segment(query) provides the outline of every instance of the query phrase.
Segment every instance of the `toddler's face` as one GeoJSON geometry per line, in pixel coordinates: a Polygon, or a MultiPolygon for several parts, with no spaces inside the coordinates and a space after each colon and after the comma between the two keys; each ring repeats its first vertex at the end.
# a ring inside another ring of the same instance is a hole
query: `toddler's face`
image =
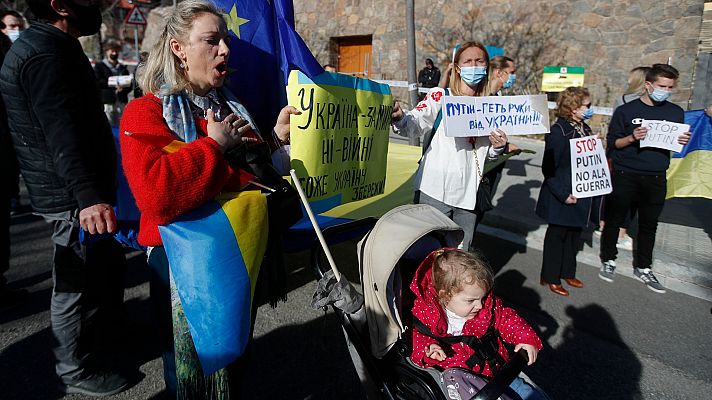
{"type": "Polygon", "coordinates": [[[481,309],[483,305],[482,301],[486,294],[485,290],[476,284],[472,284],[463,286],[462,290],[452,295],[445,305],[447,309],[459,316],[468,319],[474,318],[481,309]]]}

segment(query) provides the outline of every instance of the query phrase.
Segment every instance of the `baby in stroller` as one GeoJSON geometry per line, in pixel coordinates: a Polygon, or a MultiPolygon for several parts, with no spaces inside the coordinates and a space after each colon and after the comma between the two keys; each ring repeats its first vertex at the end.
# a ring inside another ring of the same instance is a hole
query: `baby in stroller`
{"type": "MultiPolygon", "coordinates": [[[[490,377],[510,359],[505,343],[513,345],[515,352],[522,348],[526,351],[530,366],[536,359],[537,353],[542,347],[542,343],[533,329],[513,309],[503,306],[502,301],[493,295],[494,276],[488,265],[478,255],[455,249],[440,249],[429,254],[418,268],[410,286],[416,297],[413,306],[412,361],[422,367],[437,367],[444,370],[450,368],[465,368],[483,376],[490,377]]],[[[509,387],[524,400],[547,398],[521,378],[516,378],[509,387]]]]}

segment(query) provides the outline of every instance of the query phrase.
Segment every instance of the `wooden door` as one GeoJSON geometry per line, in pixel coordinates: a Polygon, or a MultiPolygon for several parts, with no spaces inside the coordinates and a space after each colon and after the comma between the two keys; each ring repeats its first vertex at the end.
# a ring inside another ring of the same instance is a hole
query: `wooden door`
{"type": "Polygon", "coordinates": [[[339,40],[338,45],[338,59],[337,72],[360,77],[369,77],[371,68],[371,61],[372,51],[371,36],[364,37],[344,38],[339,40]]]}

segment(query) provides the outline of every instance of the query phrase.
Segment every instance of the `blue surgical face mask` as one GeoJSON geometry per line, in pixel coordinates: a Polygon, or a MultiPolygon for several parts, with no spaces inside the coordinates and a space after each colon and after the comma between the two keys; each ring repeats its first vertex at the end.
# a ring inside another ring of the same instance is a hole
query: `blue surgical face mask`
{"type": "Polygon", "coordinates": [[[466,67],[461,67],[460,70],[461,79],[470,86],[475,86],[485,78],[487,74],[487,68],[483,66],[470,66],[466,67]]]}
{"type": "Polygon", "coordinates": [[[589,107],[583,112],[582,117],[583,120],[588,120],[592,118],[594,114],[592,107],[589,107]]]}
{"type": "Polygon", "coordinates": [[[671,92],[669,91],[663,90],[659,88],[654,88],[653,92],[649,93],[649,97],[654,101],[659,103],[665,101],[671,96],[671,92]]]}
{"type": "Polygon", "coordinates": [[[11,42],[15,42],[20,36],[21,33],[19,29],[13,29],[7,31],[7,35],[11,41],[11,42]]]}
{"type": "Polygon", "coordinates": [[[504,82],[503,87],[505,89],[511,89],[516,81],[516,75],[512,73],[512,74],[509,75],[508,79],[504,82]]]}

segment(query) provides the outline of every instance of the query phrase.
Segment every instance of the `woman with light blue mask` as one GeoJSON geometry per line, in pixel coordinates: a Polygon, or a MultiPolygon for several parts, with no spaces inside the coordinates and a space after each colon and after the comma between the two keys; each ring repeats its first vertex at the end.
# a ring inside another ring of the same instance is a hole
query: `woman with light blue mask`
{"type": "Polygon", "coordinates": [[[454,49],[452,69],[448,88],[433,87],[421,102],[410,111],[404,112],[397,102],[394,106],[392,120],[395,132],[402,136],[423,136],[423,155],[414,182],[416,193],[416,202],[431,205],[446,215],[463,228],[465,236],[459,247],[467,251],[474,246],[472,242],[477,215],[475,211],[478,187],[482,178],[482,173],[486,159],[495,158],[503,152],[508,140],[506,133],[498,129],[483,137],[454,137],[446,136],[441,121],[442,98],[447,95],[456,96],[489,96],[489,81],[488,77],[489,57],[483,44],[475,42],[465,42],[454,49]]]}
{"type": "Polygon", "coordinates": [[[489,91],[491,95],[499,94],[502,89],[508,90],[511,89],[516,81],[516,67],[513,59],[506,56],[495,56],[490,61],[489,70],[490,72],[489,91]]]}

